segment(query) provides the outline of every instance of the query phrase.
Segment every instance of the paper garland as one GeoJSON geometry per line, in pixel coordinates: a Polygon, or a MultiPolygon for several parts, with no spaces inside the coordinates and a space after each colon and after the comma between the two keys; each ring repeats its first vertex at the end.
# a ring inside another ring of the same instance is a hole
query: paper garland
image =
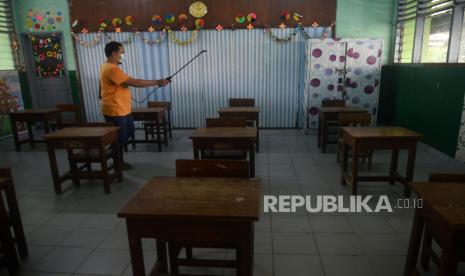
{"type": "Polygon", "coordinates": [[[186,40],[183,41],[178,39],[173,31],[169,28],[167,28],[167,31],[171,41],[176,44],[182,46],[186,46],[191,44],[197,39],[198,31],[201,29],[199,28],[198,28],[193,31],[192,32],[191,36],[186,40]]]}

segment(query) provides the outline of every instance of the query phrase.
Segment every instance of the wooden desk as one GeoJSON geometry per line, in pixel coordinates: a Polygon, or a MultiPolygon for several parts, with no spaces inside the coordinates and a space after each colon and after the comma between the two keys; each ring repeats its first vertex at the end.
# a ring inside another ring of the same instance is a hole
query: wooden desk
{"type": "Polygon", "coordinates": [[[79,185],[79,179],[103,179],[105,193],[111,193],[110,184],[115,177],[121,182],[122,176],[120,154],[118,140],[118,135],[119,127],[72,127],[62,129],[52,133],[43,136],[46,141],[49,158],[55,191],[56,195],[62,193],[61,184],[68,179],[72,179],[75,185],[79,185]],[[59,174],[55,152],[55,149],[67,149],[68,156],[73,155],[75,149],[88,150],[86,151],[96,150],[99,154],[100,159],[101,171],[82,171],[77,168],[71,168],[71,171],[61,176],[59,174]],[[111,146],[114,163],[108,167],[106,156],[107,146],[111,146]],[[108,173],[111,169],[115,170],[113,174],[108,173]]]}
{"type": "Polygon", "coordinates": [[[50,132],[50,122],[55,120],[57,124],[61,124],[61,110],[57,108],[49,108],[47,109],[31,109],[12,112],[9,114],[16,151],[21,151],[21,144],[30,143],[32,147],[36,143],[42,143],[46,141],[42,140],[34,140],[34,134],[32,128],[32,124],[35,122],[43,122],[45,134],[50,132]],[[25,122],[27,126],[28,136],[28,140],[20,140],[17,126],[17,122],[25,122]]]}
{"type": "Polygon", "coordinates": [[[423,198],[423,208],[416,208],[412,229],[404,275],[420,275],[416,267],[418,256],[424,225],[427,224],[433,236],[439,240],[442,245],[442,253],[440,264],[437,275],[442,276],[456,275],[457,265],[458,261],[457,259],[459,251],[465,244],[465,187],[464,183],[441,183],[428,182],[424,183],[411,183],[410,185],[419,198],[423,198]]]}
{"type": "Polygon", "coordinates": [[[151,107],[149,108],[136,108],[132,109],[131,115],[132,115],[134,121],[150,121],[155,122],[156,126],[156,136],[157,136],[156,140],[151,140],[147,139],[143,140],[136,140],[134,136],[132,140],[133,147],[137,143],[158,143],[158,151],[162,151],[162,144],[164,143],[165,146],[168,146],[168,140],[166,128],[166,117],[167,107],[151,107]],[[161,132],[160,125],[162,126],[164,136],[162,140],[161,136],[161,132]]]}
{"type": "Polygon", "coordinates": [[[332,142],[328,140],[328,135],[327,124],[329,121],[333,121],[337,122],[339,119],[339,113],[366,113],[367,111],[363,108],[351,106],[343,106],[339,107],[320,107],[318,121],[318,146],[323,153],[326,153],[326,144],[334,144],[338,142],[336,140],[332,142]]]}
{"type": "Polygon", "coordinates": [[[391,185],[398,181],[404,185],[404,194],[407,198],[410,194],[410,190],[408,183],[412,181],[414,169],[417,142],[421,139],[421,135],[407,129],[400,127],[342,127],[343,134],[341,172],[341,179],[343,185],[349,184],[352,189],[352,194],[356,196],[357,190],[357,185],[358,181],[389,181],[391,185]],[[387,149],[392,150],[391,163],[389,176],[358,176],[358,167],[360,152],[373,149],[387,149]],[[403,149],[408,150],[408,157],[407,168],[405,177],[401,175],[397,172],[397,168],[399,151],[403,149]],[[352,171],[350,176],[348,173],[348,150],[350,146],[352,149],[352,171]]]}
{"type": "Polygon", "coordinates": [[[260,109],[256,107],[223,107],[218,110],[219,116],[222,117],[245,117],[247,120],[254,121],[257,133],[256,138],[256,151],[259,152],[259,117],[260,109]]]}
{"type": "Polygon", "coordinates": [[[209,150],[249,150],[250,173],[251,177],[255,177],[255,153],[254,144],[257,138],[258,133],[256,128],[248,127],[213,127],[209,128],[199,128],[194,131],[190,137],[193,142],[194,159],[200,159],[200,151],[209,150]]]}
{"type": "Polygon", "coordinates": [[[238,275],[252,275],[253,259],[253,241],[254,237],[253,222],[258,221],[260,206],[260,181],[256,179],[222,178],[205,178],[155,177],[148,182],[121,210],[117,215],[126,219],[133,273],[136,276],[145,275],[141,238],[157,238],[157,253],[158,259],[153,271],[162,272],[167,272],[167,258],[165,241],[178,241],[184,244],[194,246],[196,242],[219,243],[231,243],[237,248],[238,268],[238,275]]]}

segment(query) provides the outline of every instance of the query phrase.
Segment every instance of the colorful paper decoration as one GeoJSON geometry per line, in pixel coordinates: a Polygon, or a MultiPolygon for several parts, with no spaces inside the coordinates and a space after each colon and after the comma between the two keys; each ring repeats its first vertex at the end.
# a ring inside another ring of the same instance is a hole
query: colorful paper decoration
{"type": "Polygon", "coordinates": [[[218,25],[217,24],[216,29],[218,32],[223,30],[223,26],[222,25],[218,25]]]}
{"type": "Polygon", "coordinates": [[[290,13],[286,11],[282,13],[280,17],[282,19],[280,20],[287,21],[290,19],[290,13]]]}
{"type": "Polygon", "coordinates": [[[181,22],[186,22],[188,20],[188,16],[186,14],[182,13],[178,16],[178,21],[181,22]]]}
{"type": "Polygon", "coordinates": [[[205,16],[208,12],[208,8],[207,8],[206,4],[200,1],[198,1],[193,3],[192,3],[189,8],[189,12],[193,17],[197,18],[201,18],[205,16]]]}
{"type": "Polygon", "coordinates": [[[116,27],[115,30],[116,33],[121,33],[122,29],[121,31],[121,27],[116,27]]]}
{"type": "Polygon", "coordinates": [[[115,18],[112,20],[112,25],[115,27],[119,27],[122,25],[122,21],[121,18],[117,18],[119,17],[115,18]]]}
{"type": "Polygon", "coordinates": [[[254,28],[252,24],[249,23],[246,28],[250,31],[251,30],[254,28]]]}
{"type": "Polygon", "coordinates": [[[255,22],[257,19],[257,15],[254,13],[249,13],[247,16],[247,21],[253,23],[251,22],[255,22]]]}
{"type": "Polygon", "coordinates": [[[181,31],[185,32],[189,29],[185,26],[182,26],[180,29],[181,31]]]}
{"type": "Polygon", "coordinates": [[[134,17],[132,16],[127,16],[126,15],[125,20],[126,25],[131,26],[133,25],[134,21],[134,17]]]}
{"type": "Polygon", "coordinates": [[[101,19],[99,22],[99,27],[100,27],[99,29],[103,30],[107,29],[110,24],[109,20],[107,19],[101,19]]]}
{"type": "Polygon", "coordinates": [[[293,16],[292,15],[292,19],[293,17],[295,22],[299,22],[303,17],[304,19],[304,16],[299,14],[295,12],[293,16]]]}
{"type": "Polygon", "coordinates": [[[152,23],[155,24],[159,25],[160,24],[163,22],[163,18],[159,15],[154,15],[152,18],[152,23]]]}
{"type": "Polygon", "coordinates": [[[146,44],[151,45],[151,46],[160,44],[164,41],[166,37],[166,33],[165,28],[164,30],[160,32],[160,35],[158,39],[153,40],[149,40],[142,36],[144,35],[138,31],[136,33],[142,41],[146,44]]]}
{"type": "Polygon", "coordinates": [[[58,25],[63,21],[63,17],[61,12],[50,11],[34,10],[30,9],[27,14],[25,22],[26,27],[30,32],[35,30],[39,31],[52,31],[56,29],[58,25]]]}
{"type": "Polygon", "coordinates": [[[150,26],[148,29],[149,32],[153,32],[156,30],[152,27],[154,26],[150,26]]]}
{"type": "Polygon", "coordinates": [[[64,77],[64,63],[62,53],[61,42],[59,37],[51,35],[53,36],[44,36],[31,39],[33,54],[35,65],[36,76],[39,78],[64,77]]]}
{"type": "Polygon", "coordinates": [[[244,14],[240,13],[236,15],[235,20],[237,23],[241,24],[245,22],[246,18],[244,14]]]}
{"type": "Polygon", "coordinates": [[[169,24],[171,24],[175,22],[175,16],[173,14],[169,14],[165,16],[165,22],[169,24]]]}
{"type": "Polygon", "coordinates": [[[205,20],[203,19],[196,19],[195,21],[195,25],[197,29],[199,29],[203,28],[205,24],[205,20]]]}
{"type": "Polygon", "coordinates": [[[198,28],[193,31],[190,37],[186,40],[182,41],[178,39],[173,31],[168,27],[167,30],[169,36],[171,41],[176,44],[182,46],[186,46],[194,42],[197,38],[198,33],[199,29],[198,28]]]}
{"type": "Polygon", "coordinates": [[[102,32],[98,32],[96,36],[96,38],[91,41],[85,41],[80,39],[78,35],[77,35],[73,32],[71,32],[72,35],[75,40],[81,45],[87,48],[92,47],[97,45],[101,42],[102,32]]]}
{"type": "Polygon", "coordinates": [[[311,26],[314,28],[318,28],[319,26],[320,25],[316,22],[314,22],[311,26]]]}
{"type": "Polygon", "coordinates": [[[279,28],[284,29],[286,28],[286,25],[283,23],[282,22],[279,26],[279,28]]]}

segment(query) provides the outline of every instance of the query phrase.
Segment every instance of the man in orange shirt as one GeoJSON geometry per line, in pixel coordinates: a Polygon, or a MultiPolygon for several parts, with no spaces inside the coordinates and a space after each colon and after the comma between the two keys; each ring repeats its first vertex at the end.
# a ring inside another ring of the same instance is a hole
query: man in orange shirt
{"type": "MultiPolygon", "coordinates": [[[[171,82],[167,79],[155,80],[149,80],[133,79],[122,71],[118,66],[123,62],[125,51],[121,43],[113,41],[105,45],[105,54],[108,60],[101,66],[100,79],[100,87],[102,103],[102,111],[106,121],[111,122],[120,127],[119,138],[121,157],[123,156],[123,148],[129,137],[133,136],[135,131],[134,122],[131,116],[131,93],[129,86],[141,88],[155,86],[166,86],[171,82]]],[[[123,169],[131,169],[130,165],[125,163],[122,158],[123,169]]]]}

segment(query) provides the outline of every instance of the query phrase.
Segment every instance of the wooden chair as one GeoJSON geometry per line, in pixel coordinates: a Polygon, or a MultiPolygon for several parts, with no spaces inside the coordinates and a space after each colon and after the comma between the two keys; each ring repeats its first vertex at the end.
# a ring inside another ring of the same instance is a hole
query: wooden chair
{"type": "MultiPolygon", "coordinates": [[[[68,149],[68,160],[71,172],[79,172],[85,169],[89,172],[92,171],[92,163],[97,163],[101,164],[102,160],[99,150],[95,149],[82,149],[75,151],[71,149],[68,149]]],[[[85,123],[79,123],[75,126],[80,127],[113,127],[115,124],[108,122],[87,122],[85,123]]],[[[104,154],[104,158],[107,162],[114,157],[113,149],[110,147],[106,147],[104,154]]],[[[76,186],[80,185],[79,181],[73,180],[73,184],[76,186]]],[[[114,165],[108,167],[108,170],[112,169],[114,165]]],[[[115,160],[112,161],[115,163],[115,160]]]]}
{"type": "MultiPolygon", "coordinates": [[[[229,160],[176,160],[176,177],[224,177],[249,178],[250,174],[249,165],[249,161],[229,160]]],[[[239,265],[238,261],[234,261],[195,259],[192,252],[192,247],[185,246],[180,242],[174,242],[168,241],[171,273],[178,273],[178,266],[192,266],[215,267],[238,267],[239,265]],[[186,258],[182,259],[178,258],[181,248],[185,248],[186,252],[186,258]]],[[[199,243],[195,246],[198,248],[212,248],[235,249],[235,246],[230,244],[208,243],[199,243]]]]}
{"type": "Polygon", "coordinates": [[[26,258],[28,255],[28,251],[21,219],[16,197],[11,171],[9,168],[0,168],[0,242],[1,246],[0,251],[2,255],[0,259],[0,269],[5,266],[6,266],[9,273],[14,274],[20,269],[20,266],[17,255],[15,245],[21,258],[26,258]],[[14,231],[12,236],[11,227],[14,231]]]}
{"type": "MultiPolygon", "coordinates": [[[[243,150],[209,150],[201,152],[201,159],[228,159],[239,160],[247,158],[247,151],[243,150]]],[[[206,128],[213,127],[247,127],[247,122],[246,118],[238,117],[230,117],[226,118],[206,118],[206,128]]]]}
{"type": "MultiPolygon", "coordinates": [[[[339,113],[338,123],[339,127],[347,127],[351,126],[356,127],[366,127],[370,125],[372,119],[370,113],[339,113]]],[[[339,136],[337,144],[337,162],[339,162],[342,155],[342,131],[343,130],[339,129],[339,136]]],[[[372,160],[373,150],[368,150],[361,155],[363,162],[368,158],[368,168],[371,169],[372,164],[372,160]]]]}
{"type": "MultiPolygon", "coordinates": [[[[161,101],[157,102],[153,101],[149,101],[148,103],[148,107],[166,107],[167,109],[167,120],[165,120],[166,128],[169,134],[169,138],[172,138],[172,134],[171,115],[171,102],[163,102],[161,101]]],[[[145,139],[148,140],[148,135],[151,135],[152,139],[156,133],[156,123],[154,122],[143,122],[144,129],[145,135],[145,139]]],[[[163,129],[160,130],[163,131],[163,129]]]]}
{"type": "Polygon", "coordinates": [[[324,99],[326,100],[322,100],[322,107],[345,107],[346,105],[346,101],[344,100],[336,100],[324,99]]]}
{"type": "MultiPolygon", "coordinates": [[[[326,137],[328,137],[332,134],[333,135],[339,133],[334,128],[338,126],[339,122],[338,123],[338,118],[334,118],[334,120],[330,119],[331,120],[326,120],[326,137]]],[[[346,105],[346,101],[344,100],[333,100],[325,99],[327,100],[322,100],[322,107],[345,107],[346,105]]]]}
{"type": "MultiPolygon", "coordinates": [[[[429,270],[430,258],[436,265],[440,265],[440,257],[436,254],[432,248],[432,244],[433,238],[439,246],[439,247],[443,248],[440,240],[432,236],[430,225],[425,225],[423,241],[420,261],[421,267],[425,270],[429,270]]],[[[465,174],[459,173],[434,173],[429,175],[429,182],[457,182],[465,184],[465,174]]],[[[461,249],[460,253],[458,257],[459,262],[465,262],[465,244],[461,244],[461,249]]]]}
{"type": "Polygon", "coordinates": [[[62,122],[53,124],[51,125],[52,129],[52,130],[59,129],[76,125],[77,124],[82,122],[82,119],[81,106],[76,104],[56,104],[56,108],[60,109],[61,111],[62,122]]]}
{"type": "Polygon", "coordinates": [[[229,101],[229,107],[254,107],[255,105],[255,99],[253,98],[230,98],[229,101]]]}

